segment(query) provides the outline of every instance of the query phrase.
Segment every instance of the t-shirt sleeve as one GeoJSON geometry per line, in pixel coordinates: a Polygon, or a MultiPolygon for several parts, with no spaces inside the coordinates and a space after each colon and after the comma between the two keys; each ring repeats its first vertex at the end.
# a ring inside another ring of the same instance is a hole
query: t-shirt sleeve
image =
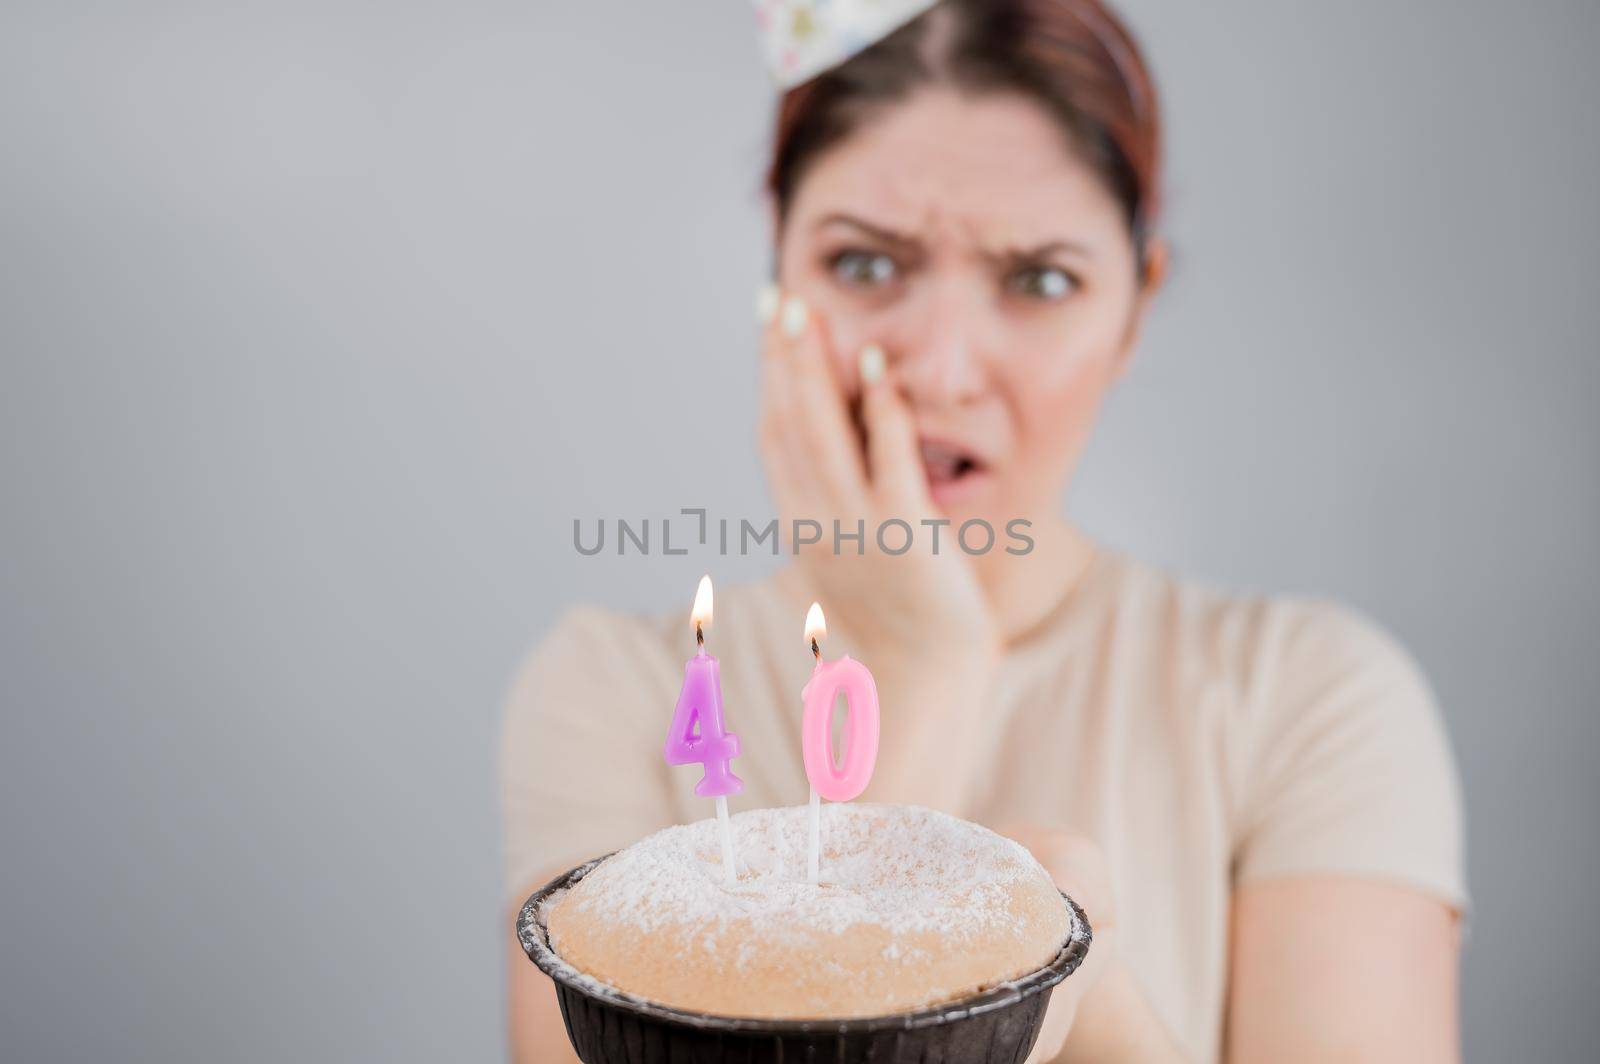
{"type": "Polygon", "coordinates": [[[1334,875],[1379,879],[1410,886],[1438,897],[1461,911],[1466,907],[1461,796],[1454,761],[1435,699],[1414,661],[1390,636],[1352,612],[1331,605],[1284,605],[1265,623],[1247,699],[1249,774],[1239,790],[1246,796],[1237,825],[1234,872],[1238,884],[1277,876],[1334,875]]]}
{"type": "Polygon", "coordinates": [[[500,769],[506,884],[509,901],[539,885],[535,879],[627,845],[673,821],[665,761],[646,753],[661,748],[678,682],[661,641],[641,619],[580,607],[562,617],[520,671],[507,701],[500,753],[500,769]]]}

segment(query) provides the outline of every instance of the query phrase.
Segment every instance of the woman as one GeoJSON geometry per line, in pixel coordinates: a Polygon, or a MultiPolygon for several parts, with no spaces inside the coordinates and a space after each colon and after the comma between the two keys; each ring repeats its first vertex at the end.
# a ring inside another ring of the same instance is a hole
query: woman
{"type": "MultiPolygon", "coordinates": [[[[1096,929],[1094,965],[1058,992],[1035,1060],[1455,1060],[1458,918],[1464,904],[1459,801],[1447,742],[1426,685],[1404,653],[1373,627],[1332,604],[1233,597],[1160,573],[1090,541],[1057,512],[1104,396],[1128,363],[1168,259],[1155,228],[1160,129],[1152,81],[1127,30],[1095,0],[945,0],[864,51],[788,91],[780,104],[771,170],[777,289],[764,297],[762,453],[781,516],[869,530],[836,553],[830,534],[765,584],[719,590],[716,639],[732,726],[744,737],[745,808],[804,801],[795,701],[810,664],[797,635],[809,600],[825,603],[833,643],[871,664],[880,687],[885,740],[868,799],[931,805],[1019,837],[1085,906],[1096,929]],[[1023,533],[971,554],[953,540],[965,521],[1023,533]],[[911,551],[890,555],[871,532],[892,517],[916,531],[911,551]]],[[[512,907],[542,881],[587,857],[706,812],[657,754],[686,646],[680,608],[655,620],[577,610],[565,617],[519,680],[507,718],[504,776],[512,907]]],[[[571,1060],[549,985],[512,947],[514,1045],[524,1060],[571,1060]]]]}

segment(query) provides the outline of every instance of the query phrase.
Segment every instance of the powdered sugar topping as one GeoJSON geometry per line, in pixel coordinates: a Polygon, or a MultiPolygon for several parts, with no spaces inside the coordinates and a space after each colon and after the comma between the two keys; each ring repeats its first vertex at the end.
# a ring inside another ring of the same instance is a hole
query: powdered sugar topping
{"type": "Polygon", "coordinates": [[[823,805],[822,814],[822,857],[820,882],[813,886],[806,881],[807,808],[755,809],[732,817],[738,860],[738,882],[728,886],[722,874],[720,838],[714,819],[665,829],[604,861],[572,892],[571,904],[611,926],[626,926],[645,933],[676,927],[715,937],[718,927],[736,920],[760,928],[764,935],[836,933],[864,923],[883,928],[892,936],[933,932],[950,941],[1017,929],[1019,919],[1008,886],[1028,877],[1048,881],[1047,873],[1021,845],[971,823],[919,807],[847,803],[823,805]]]}

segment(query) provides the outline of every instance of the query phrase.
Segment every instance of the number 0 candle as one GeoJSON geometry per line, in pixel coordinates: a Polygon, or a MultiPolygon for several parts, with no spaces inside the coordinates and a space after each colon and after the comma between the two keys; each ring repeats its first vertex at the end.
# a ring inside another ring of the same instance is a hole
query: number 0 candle
{"type": "Polygon", "coordinates": [[[741,752],[739,737],[725,729],[718,660],[704,650],[704,629],[710,625],[712,613],[712,587],[708,574],[700,580],[691,615],[698,652],[685,663],[685,676],[664,747],[665,760],[672,765],[700,763],[705,771],[694,792],[699,796],[715,798],[721,838],[725,882],[736,883],[736,859],[726,797],[741,793],[745,784],[730,769],[729,762],[741,752]]]}
{"type": "Polygon", "coordinates": [[[820,641],[826,634],[826,624],[820,605],[814,602],[807,613],[805,634],[816,662],[811,678],[803,689],[802,746],[804,767],[810,784],[808,882],[818,883],[820,859],[820,798],[841,802],[855,799],[866,789],[874,769],[879,745],[879,703],[874,679],[865,666],[847,655],[829,663],[821,658],[820,641]],[[832,731],[834,702],[841,692],[845,695],[847,712],[842,756],[837,763],[833,755],[832,731]]]}

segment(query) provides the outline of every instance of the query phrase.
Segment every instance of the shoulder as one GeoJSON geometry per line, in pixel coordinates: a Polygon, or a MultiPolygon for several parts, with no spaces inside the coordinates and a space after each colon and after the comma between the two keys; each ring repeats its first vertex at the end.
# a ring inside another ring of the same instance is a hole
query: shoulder
{"type": "Polygon", "coordinates": [[[1359,610],[1325,599],[1239,594],[1132,563],[1121,577],[1120,605],[1132,610],[1147,632],[1158,632],[1159,653],[1183,678],[1174,688],[1179,703],[1211,706],[1219,784],[1224,788],[1236,882],[1289,875],[1343,875],[1405,883],[1460,907],[1465,905],[1462,814],[1458,776],[1440,708],[1417,661],[1391,632],[1359,610]]]}
{"type": "Polygon", "coordinates": [[[614,722],[629,715],[631,707],[642,705],[637,695],[671,682],[678,667],[673,663],[667,635],[658,619],[649,616],[591,605],[575,605],[564,610],[536,642],[517,668],[507,698],[508,723],[535,722],[551,715],[571,713],[574,709],[614,722]]]}
{"type": "Polygon", "coordinates": [[[1287,598],[1265,601],[1239,663],[1245,679],[1243,711],[1248,725],[1265,730],[1339,724],[1345,729],[1382,729],[1395,736],[1404,728],[1430,730],[1439,728],[1436,698],[1418,662],[1392,633],[1369,616],[1347,605],[1325,600],[1287,598]]]}
{"type": "Polygon", "coordinates": [[[552,660],[573,657],[602,656],[614,653],[630,654],[638,653],[653,654],[666,649],[666,633],[660,616],[614,609],[591,604],[577,604],[564,609],[536,643],[525,662],[525,668],[535,668],[552,660]]]}
{"type": "Polygon", "coordinates": [[[1329,599],[1264,594],[1226,589],[1209,582],[1177,575],[1145,563],[1118,557],[1111,564],[1109,580],[1117,626],[1147,636],[1154,635],[1153,650],[1176,662],[1189,681],[1209,687],[1221,685],[1231,690],[1237,710],[1252,715],[1267,709],[1287,710],[1298,695],[1308,697],[1323,688],[1358,679],[1405,689],[1424,703],[1433,698],[1417,662],[1393,634],[1359,610],[1329,599]]]}
{"type": "MultiPolygon", "coordinates": [[[[652,706],[678,689],[684,661],[695,651],[687,601],[679,608],[639,613],[580,603],[564,610],[525,657],[512,684],[510,699],[513,708],[564,699],[637,691],[648,695],[643,704],[652,706]]],[[[769,642],[784,611],[785,600],[771,579],[716,588],[716,624],[707,632],[708,650],[739,659],[759,650],[759,644],[769,642]]],[[[798,633],[802,615],[796,615],[792,625],[798,633]]]]}

